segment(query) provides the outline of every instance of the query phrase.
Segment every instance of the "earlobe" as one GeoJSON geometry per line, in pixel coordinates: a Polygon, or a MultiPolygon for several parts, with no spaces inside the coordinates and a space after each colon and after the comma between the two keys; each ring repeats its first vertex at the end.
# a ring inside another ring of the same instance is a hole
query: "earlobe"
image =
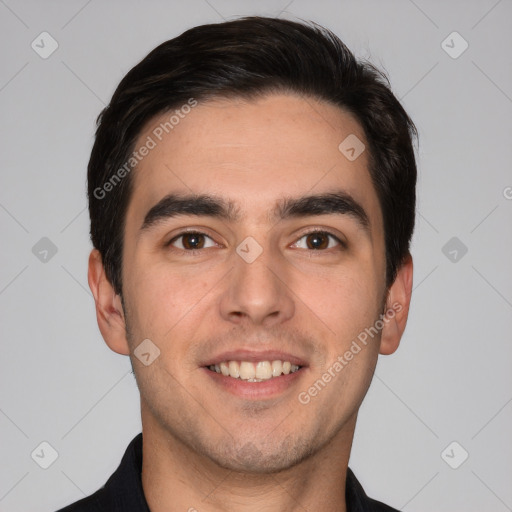
{"type": "Polygon", "coordinates": [[[126,326],[124,313],[119,295],[115,293],[114,289],[106,276],[101,255],[97,249],[93,249],[90,254],[88,268],[88,282],[95,301],[98,326],[105,341],[111,350],[120,354],[127,355],[130,353],[128,343],[126,337],[126,326]]]}
{"type": "Polygon", "coordinates": [[[384,326],[382,330],[380,349],[380,354],[387,355],[394,353],[397,349],[406,326],[409,310],[412,291],[413,277],[413,262],[410,253],[404,261],[399,269],[395,280],[390,287],[386,303],[385,318],[384,326]]]}

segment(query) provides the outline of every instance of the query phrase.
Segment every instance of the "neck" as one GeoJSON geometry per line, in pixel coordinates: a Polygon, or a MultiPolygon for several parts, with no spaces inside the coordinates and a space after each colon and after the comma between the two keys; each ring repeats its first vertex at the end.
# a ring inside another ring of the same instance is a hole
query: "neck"
{"type": "Polygon", "coordinates": [[[355,425],[355,417],[351,422],[350,427],[339,433],[324,447],[292,467],[278,472],[259,474],[235,472],[221,467],[206,456],[198,453],[165,430],[151,416],[143,415],[143,450],[142,483],[146,499],[152,512],[196,511],[201,512],[207,510],[211,512],[236,510],[240,512],[291,512],[309,510],[318,510],[320,503],[323,512],[346,512],[345,495],[345,484],[348,462],[355,425]]]}

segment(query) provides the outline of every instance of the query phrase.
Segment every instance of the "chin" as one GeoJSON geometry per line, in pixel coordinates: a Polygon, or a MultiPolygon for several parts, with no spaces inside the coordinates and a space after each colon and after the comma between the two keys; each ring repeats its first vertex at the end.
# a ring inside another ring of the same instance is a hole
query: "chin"
{"type": "Polygon", "coordinates": [[[215,451],[206,455],[214,462],[225,469],[241,473],[259,474],[264,475],[284,471],[298,464],[303,460],[310,456],[314,450],[311,444],[298,440],[294,440],[289,436],[278,441],[274,439],[272,443],[259,444],[251,441],[236,443],[231,443],[229,447],[225,446],[224,449],[218,450],[221,445],[217,445],[215,451]]]}

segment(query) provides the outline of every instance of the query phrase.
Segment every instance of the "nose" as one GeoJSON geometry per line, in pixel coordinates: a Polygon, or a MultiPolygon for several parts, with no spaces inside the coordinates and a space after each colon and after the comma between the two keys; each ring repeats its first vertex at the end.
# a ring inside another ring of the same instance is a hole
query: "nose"
{"type": "Polygon", "coordinates": [[[246,323],[270,327],[283,322],[292,318],[295,312],[295,303],[293,293],[287,278],[285,263],[276,255],[272,255],[270,249],[263,251],[255,260],[245,259],[237,253],[233,254],[234,268],[226,277],[228,281],[223,295],[220,302],[220,313],[223,319],[236,324],[246,323]]]}

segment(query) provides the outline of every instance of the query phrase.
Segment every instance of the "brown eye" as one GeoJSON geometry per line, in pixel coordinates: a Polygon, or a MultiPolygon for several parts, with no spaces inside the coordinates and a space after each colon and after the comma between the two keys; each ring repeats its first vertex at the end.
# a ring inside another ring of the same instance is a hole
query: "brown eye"
{"type": "Polygon", "coordinates": [[[183,233],[174,238],[169,244],[179,249],[186,250],[197,250],[202,249],[208,247],[212,247],[214,244],[213,240],[208,236],[202,233],[196,232],[186,232],[188,233],[183,233]],[[208,241],[211,241],[209,246],[207,245],[208,241]]]}
{"type": "Polygon", "coordinates": [[[319,231],[315,231],[302,236],[294,245],[294,246],[305,249],[312,250],[322,250],[329,249],[337,245],[341,246],[343,245],[339,239],[335,236],[327,232],[319,231]]]}
{"type": "Polygon", "coordinates": [[[200,234],[196,233],[192,233],[183,235],[183,245],[185,249],[199,249],[203,248],[204,244],[204,236],[200,234]]]}
{"type": "Polygon", "coordinates": [[[323,233],[313,233],[306,236],[306,242],[309,249],[326,249],[329,245],[329,238],[327,234],[323,233]]]}

